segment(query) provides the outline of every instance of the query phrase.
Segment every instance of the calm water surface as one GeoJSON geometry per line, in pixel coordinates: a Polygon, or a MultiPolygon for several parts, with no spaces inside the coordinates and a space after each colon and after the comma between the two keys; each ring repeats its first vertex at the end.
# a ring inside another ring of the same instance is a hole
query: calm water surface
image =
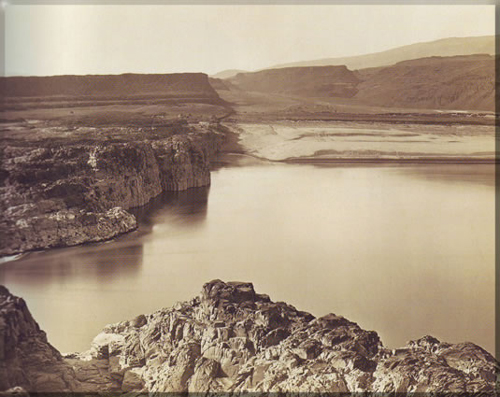
{"type": "Polygon", "coordinates": [[[211,189],[196,189],[166,197],[139,214],[143,222],[140,230],[109,243],[34,253],[15,261],[0,265],[0,282],[25,299],[34,316],[48,335],[49,341],[62,351],[85,351],[94,337],[106,324],[131,318],[197,295],[203,283],[213,279],[252,281],[258,291],[320,316],[330,312],[343,315],[366,329],[376,329],[386,346],[396,347],[427,334],[452,342],[472,341],[494,352],[494,166],[470,165],[396,166],[385,167],[254,164],[241,167],[229,167],[213,172],[211,189]]]}

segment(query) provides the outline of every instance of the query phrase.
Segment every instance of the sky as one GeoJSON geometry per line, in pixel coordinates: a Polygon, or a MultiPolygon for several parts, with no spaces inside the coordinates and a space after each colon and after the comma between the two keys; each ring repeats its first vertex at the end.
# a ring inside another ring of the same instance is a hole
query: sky
{"type": "Polygon", "coordinates": [[[202,72],[212,74],[228,69],[256,70],[278,64],[324,58],[357,55],[381,51],[404,45],[450,37],[494,35],[494,6],[488,5],[198,5],[9,5],[5,6],[5,75],[41,75],[202,72]]]}

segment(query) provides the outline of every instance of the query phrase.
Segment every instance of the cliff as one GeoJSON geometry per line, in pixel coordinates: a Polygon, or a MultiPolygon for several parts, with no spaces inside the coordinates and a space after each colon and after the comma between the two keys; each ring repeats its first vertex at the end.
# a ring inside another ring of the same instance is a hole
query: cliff
{"type": "Polygon", "coordinates": [[[269,103],[278,103],[284,99],[270,95],[278,95],[309,98],[328,98],[331,104],[344,104],[360,107],[384,107],[400,109],[437,109],[460,110],[478,110],[495,111],[495,57],[487,54],[472,55],[443,57],[437,56],[404,61],[393,65],[374,68],[364,68],[354,71],[350,70],[345,66],[324,66],[290,67],[278,69],[271,69],[250,73],[240,73],[222,83],[214,81],[214,87],[222,94],[227,95],[228,89],[236,98],[243,97],[241,91],[256,92],[270,94],[266,99],[259,99],[269,108],[269,103]]]}
{"type": "Polygon", "coordinates": [[[321,67],[298,67],[278,69],[273,69],[250,73],[239,73],[228,81],[242,90],[262,92],[274,94],[315,97],[334,97],[349,98],[356,94],[356,86],[359,81],[355,74],[344,66],[325,66],[321,67]]]}
{"type": "Polygon", "coordinates": [[[132,74],[112,75],[58,76],[36,77],[0,77],[0,89],[3,98],[30,97],[56,97],[60,99],[66,97],[93,97],[99,99],[122,98],[132,98],[140,96],[167,96],[175,98],[189,97],[194,98],[218,99],[218,95],[209,84],[207,75],[202,73],[179,73],[175,74],[132,74]]]}
{"type": "Polygon", "coordinates": [[[108,383],[109,387],[118,387],[123,391],[139,390],[153,392],[323,392],[432,393],[480,393],[493,396],[498,364],[490,354],[473,343],[449,344],[428,336],[410,342],[402,348],[394,350],[385,348],[376,332],[363,330],[355,323],[335,314],[330,314],[317,318],[282,302],[274,302],[266,295],[256,293],[251,283],[225,282],[215,280],[204,285],[201,294],[190,301],[177,304],[173,307],[108,326],[96,337],[90,350],[84,354],[68,356],[68,361],[74,368],[78,379],[88,380],[92,368],[98,367],[113,374],[114,386],[108,383]]]}
{"type": "Polygon", "coordinates": [[[105,139],[89,138],[89,132],[81,133],[86,139],[65,138],[61,141],[53,139],[32,142],[24,140],[11,142],[7,140],[0,146],[1,156],[0,195],[0,255],[8,255],[30,250],[72,245],[108,239],[137,227],[136,218],[125,210],[143,205],[163,191],[173,191],[208,185],[210,181],[210,160],[219,148],[222,137],[213,127],[183,126],[176,134],[165,136],[151,134],[143,138],[138,134],[132,138],[117,140],[118,134],[114,132],[115,140],[110,140],[104,132],[105,139]]]}
{"type": "Polygon", "coordinates": [[[20,387],[26,390],[41,392],[69,392],[77,389],[79,384],[76,379],[74,370],[62,357],[60,353],[48,343],[46,334],[40,328],[31,315],[23,299],[11,295],[5,287],[0,286],[0,390],[7,390],[16,387],[20,387]]]}

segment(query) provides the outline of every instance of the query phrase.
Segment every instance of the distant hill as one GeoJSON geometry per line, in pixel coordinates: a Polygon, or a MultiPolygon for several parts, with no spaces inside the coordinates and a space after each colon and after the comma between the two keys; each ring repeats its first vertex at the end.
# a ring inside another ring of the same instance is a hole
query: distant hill
{"type": "Polygon", "coordinates": [[[402,61],[435,56],[448,56],[463,55],[484,54],[495,55],[495,36],[481,36],[477,37],[465,37],[447,38],[429,42],[418,43],[395,48],[386,51],[363,55],[338,58],[330,58],[277,65],[267,69],[273,69],[289,67],[296,67],[334,65],[345,65],[352,70],[391,65],[402,61]]]}
{"type": "Polygon", "coordinates": [[[241,90],[298,97],[317,98],[349,98],[349,103],[364,105],[400,108],[443,109],[464,110],[486,110],[493,111],[495,107],[495,57],[488,55],[467,55],[469,56],[432,57],[400,62],[394,65],[353,71],[344,66],[330,66],[298,67],[273,69],[250,73],[241,73],[225,81],[241,90]]]}
{"type": "Polygon", "coordinates": [[[0,77],[0,90],[3,98],[16,97],[52,97],[56,96],[67,97],[105,97],[132,98],[138,96],[169,96],[176,97],[218,98],[218,95],[209,83],[208,76],[202,73],[180,73],[176,74],[137,74],[101,75],[33,77],[0,77]]]}
{"type": "Polygon", "coordinates": [[[228,80],[224,80],[222,79],[209,77],[209,82],[210,84],[217,92],[222,91],[227,91],[231,89],[238,89],[228,80]]]}
{"type": "Polygon", "coordinates": [[[470,56],[440,57],[433,57],[401,62],[391,66],[372,69],[359,70],[358,75],[361,82],[357,87],[358,92],[355,98],[361,102],[380,106],[446,109],[483,110],[495,110],[495,61],[493,56],[487,55],[472,55],[470,56]]]}
{"type": "Polygon", "coordinates": [[[239,73],[246,73],[248,72],[244,70],[232,69],[228,69],[230,70],[225,70],[215,74],[209,77],[220,79],[227,79],[232,77],[238,74],[239,73]]]}
{"type": "Polygon", "coordinates": [[[354,72],[350,71],[344,66],[326,66],[322,67],[298,67],[266,70],[252,73],[239,73],[228,81],[241,89],[249,91],[255,91],[276,94],[304,96],[337,97],[346,98],[354,96],[357,92],[356,87],[360,81],[354,72]]]}

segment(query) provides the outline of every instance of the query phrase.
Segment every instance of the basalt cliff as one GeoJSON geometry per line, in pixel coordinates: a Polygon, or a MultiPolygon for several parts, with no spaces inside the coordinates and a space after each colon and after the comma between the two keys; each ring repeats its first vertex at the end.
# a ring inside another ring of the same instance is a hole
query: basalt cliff
{"type": "Polygon", "coordinates": [[[176,74],[131,74],[99,76],[0,77],[1,101],[0,142],[0,257],[26,251],[106,240],[137,227],[137,220],[127,209],[144,205],[152,198],[165,191],[175,191],[208,185],[210,181],[210,163],[223,141],[222,128],[218,121],[229,109],[210,85],[207,75],[202,73],[180,73],[176,74]]]}
{"type": "Polygon", "coordinates": [[[40,141],[5,139],[0,146],[1,173],[0,180],[0,255],[9,255],[30,250],[72,245],[108,239],[137,227],[136,218],[126,210],[145,204],[152,198],[165,191],[174,191],[208,185],[210,181],[210,162],[222,141],[222,135],[217,129],[217,125],[191,125],[179,123],[172,132],[173,127],[165,133],[144,133],[134,130],[131,137],[115,128],[101,127],[98,137],[93,129],[80,127],[72,132],[59,131],[60,127],[48,127],[43,130],[44,139],[40,141]],[[65,137],[65,133],[70,134],[71,138],[65,137]]]}
{"type": "Polygon", "coordinates": [[[92,393],[99,392],[198,392],[202,393],[231,392],[351,393],[355,392],[396,393],[471,394],[494,395],[498,362],[487,352],[473,343],[449,344],[428,336],[410,342],[402,348],[394,350],[384,347],[376,331],[364,331],[355,323],[333,313],[317,318],[282,302],[274,302],[266,295],[256,293],[252,284],[215,280],[204,285],[201,294],[193,299],[153,313],[108,326],[97,336],[88,352],[63,356],[47,343],[46,337],[29,313],[23,300],[12,296],[4,287],[0,291],[0,331],[2,335],[0,349],[0,388],[5,390],[16,386],[28,391],[72,391],[92,393]]]}

